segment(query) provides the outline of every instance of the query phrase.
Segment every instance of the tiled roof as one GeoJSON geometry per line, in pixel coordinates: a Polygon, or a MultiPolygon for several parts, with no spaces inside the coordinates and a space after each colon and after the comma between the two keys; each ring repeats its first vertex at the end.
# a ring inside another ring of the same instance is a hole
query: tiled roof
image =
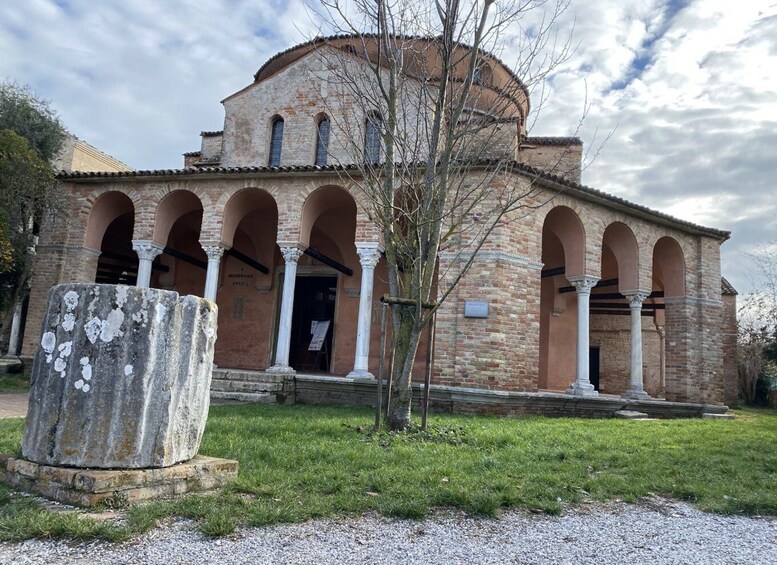
{"type": "Polygon", "coordinates": [[[187,152],[183,154],[183,156],[188,157],[198,156],[201,155],[201,151],[194,151],[190,152],[187,152]]]}
{"type": "MultiPolygon", "coordinates": [[[[178,177],[182,176],[275,174],[325,172],[358,171],[358,165],[340,165],[334,164],[323,166],[310,165],[273,167],[267,166],[231,167],[216,166],[179,169],[141,170],[122,172],[70,172],[62,171],[56,175],[58,179],[64,181],[86,181],[94,179],[142,179],[148,177],[178,177]]],[[[522,163],[512,162],[502,166],[508,171],[533,177],[546,184],[552,185],[560,191],[567,190],[587,200],[617,206],[664,223],[723,239],[730,238],[730,232],[707,227],[683,220],[593,188],[570,181],[558,176],[522,163]]],[[[483,161],[476,165],[480,167],[488,167],[496,162],[483,161]]]]}
{"type": "Polygon", "coordinates": [[[219,136],[223,135],[223,130],[218,130],[220,131],[201,131],[200,135],[203,137],[212,137],[219,136]]]}
{"type": "Polygon", "coordinates": [[[721,280],[721,291],[722,295],[738,295],[738,293],[726,278],[722,277],[721,280]]]}

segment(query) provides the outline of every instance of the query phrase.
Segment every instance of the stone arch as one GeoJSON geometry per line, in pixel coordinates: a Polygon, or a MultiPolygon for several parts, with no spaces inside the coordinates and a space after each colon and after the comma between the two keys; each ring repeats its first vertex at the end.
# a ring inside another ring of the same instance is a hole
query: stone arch
{"type": "Polygon", "coordinates": [[[686,295],[686,265],[683,251],[677,240],[669,236],[663,236],[655,244],[653,250],[653,274],[654,286],[658,286],[664,293],[665,297],[681,297],[686,295]]]}
{"type": "Polygon", "coordinates": [[[617,263],[618,291],[638,290],[640,278],[639,249],[637,240],[632,230],[624,223],[616,221],[608,225],[604,232],[602,240],[603,247],[602,260],[602,279],[607,278],[605,271],[605,249],[612,253],[617,263]]]}
{"type": "Polygon", "coordinates": [[[135,206],[132,200],[126,193],[119,191],[110,191],[99,195],[89,209],[87,218],[84,243],[87,248],[97,250],[101,248],[104,235],[109,226],[119,217],[128,214],[132,214],[134,219],[135,206]]]}
{"type": "Polygon", "coordinates": [[[255,211],[260,211],[270,214],[275,223],[277,230],[278,207],[276,201],[268,191],[258,188],[246,188],[238,191],[231,196],[224,207],[222,225],[220,238],[222,243],[229,247],[233,244],[236,230],[245,217],[255,211]]]}
{"type": "Polygon", "coordinates": [[[160,200],[156,210],[154,225],[153,240],[163,245],[166,244],[171,230],[176,222],[181,218],[186,215],[197,211],[201,212],[204,208],[201,200],[195,193],[188,190],[181,189],[172,191],[166,195],[160,200]]]}
{"type": "MultiPolygon", "coordinates": [[[[546,239],[546,234],[550,233],[554,235],[560,243],[563,249],[565,273],[567,277],[585,275],[586,243],[585,230],[582,222],[576,212],[567,206],[556,206],[546,215],[543,225],[543,244],[546,239]]],[[[543,245],[543,256],[545,253],[545,245],[543,245]]],[[[557,267],[554,265],[546,265],[546,267],[557,267]]]]}
{"type": "Polygon", "coordinates": [[[314,190],[306,199],[302,207],[299,236],[299,241],[306,245],[310,244],[311,235],[314,225],[324,214],[335,213],[343,214],[343,219],[352,222],[352,230],[350,234],[352,241],[355,234],[357,207],[353,196],[344,188],[333,185],[329,185],[314,190]]]}

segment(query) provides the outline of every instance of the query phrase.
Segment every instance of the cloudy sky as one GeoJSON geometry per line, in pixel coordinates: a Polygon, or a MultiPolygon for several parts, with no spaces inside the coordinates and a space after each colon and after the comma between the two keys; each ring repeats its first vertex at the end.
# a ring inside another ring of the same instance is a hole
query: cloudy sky
{"type": "MultiPolygon", "coordinates": [[[[549,78],[548,97],[530,135],[579,135],[588,148],[596,149],[609,132],[610,139],[583,173],[583,183],[697,223],[734,232],[723,248],[723,274],[742,292],[751,289],[750,264],[744,254],[777,237],[777,1],[768,0],[574,0],[559,22],[562,37],[574,27],[575,54],[549,78]],[[582,127],[575,131],[587,100],[588,107],[582,127]]],[[[0,0],[0,79],[27,84],[50,102],[68,128],[76,135],[137,169],[180,168],[183,152],[199,149],[199,131],[223,129],[223,111],[220,100],[250,83],[254,72],[273,54],[314,36],[316,28],[303,0],[0,0]]],[[[512,62],[509,48],[499,54],[507,62],[512,62]]]]}

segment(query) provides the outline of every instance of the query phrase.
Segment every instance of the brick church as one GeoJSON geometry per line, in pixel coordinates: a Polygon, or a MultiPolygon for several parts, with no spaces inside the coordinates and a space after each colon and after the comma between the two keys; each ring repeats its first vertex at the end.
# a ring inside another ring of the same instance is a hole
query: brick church
{"type": "MultiPolygon", "coordinates": [[[[69,216],[49,220],[41,230],[22,355],[34,355],[48,289],[56,283],[96,281],[174,290],[215,300],[219,310],[215,363],[218,368],[354,382],[373,378],[379,365],[380,331],[378,298],[389,291],[380,228],[370,218],[369,203],[341,172],[349,167],[338,110],[346,113],[365,154],[381,150],[371,130],[372,116],[359,114],[358,106],[332,104],[331,78],[324,76],[335,52],[340,60],[362,57],[354,47],[356,37],[339,36],[304,43],[275,55],[257,71],[251,84],[224,99],[224,130],[201,132],[201,150],[184,154],[183,169],[61,173],[58,178],[69,202],[69,216]]],[[[580,184],[582,144],[577,138],[529,137],[524,129],[530,103],[528,93],[511,99],[500,119],[510,157],[510,182],[532,184],[536,210],[497,228],[475,256],[473,267],[438,311],[432,383],[440,388],[515,393],[555,392],[575,397],[612,396],[717,405],[735,399],[736,370],[724,353],[731,346],[731,288],[721,286],[720,249],[729,232],[696,225],[580,184]]],[[[520,80],[498,59],[485,53],[472,88],[486,98],[521,90],[520,80]]],[[[418,377],[422,376],[425,342],[417,355],[418,377]]],[[[440,273],[451,257],[440,254],[440,273]]]]}

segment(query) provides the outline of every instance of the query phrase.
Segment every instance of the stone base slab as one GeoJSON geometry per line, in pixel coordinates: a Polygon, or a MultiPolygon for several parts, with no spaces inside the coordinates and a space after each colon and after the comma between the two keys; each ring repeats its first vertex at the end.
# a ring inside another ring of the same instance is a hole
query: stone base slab
{"type": "Polygon", "coordinates": [[[78,506],[90,507],[106,500],[130,502],[211,490],[225,486],[236,479],[238,471],[238,461],[197,455],[191,460],[165,468],[108,470],[100,469],[88,469],[43,465],[18,458],[0,456],[0,479],[13,488],[38,494],[57,501],[78,506]]]}

